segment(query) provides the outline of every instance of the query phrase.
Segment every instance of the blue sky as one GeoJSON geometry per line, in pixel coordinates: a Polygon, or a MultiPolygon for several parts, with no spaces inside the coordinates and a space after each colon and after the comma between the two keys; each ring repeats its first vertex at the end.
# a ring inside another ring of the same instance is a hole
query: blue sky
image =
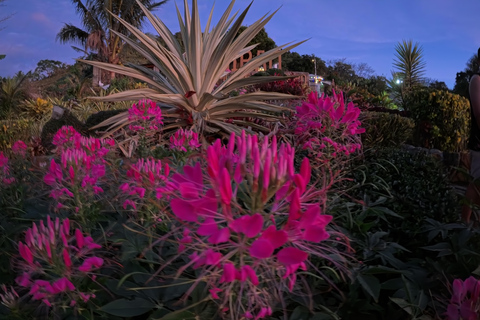
{"type": "MultiPolygon", "coordinates": [[[[246,25],[250,24],[268,12],[281,8],[265,28],[268,34],[278,45],[297,40],[311,39],[294,50],[302,54],[313,54],[325,60],[346,58],[347,62],[356,63],[365,62],[373,68],[376,74],[390,76],[395,44],[403,39],[410,39],[423,45],[427,77],[446,82],[449,87],[453,87],[456,73],[464,69],[466,63],[480,45],[480,28],[478,17],[480,10],[480,1],[476,0],[336,0],[255,0],[246,19],[246,25]]],[[[70,0],[6,0],[5,6],[0,7],[0,18],[10,13],[16,13],[13,17],[1,25],[6,29],[0,30],[0,53],[7,54],[7,58],[0,61],[0,76],[10,76],[20,70],[24,71],[33,70],[40,59],[51,59],[71,63],[79,55],[68,45],[63,45],[55,41],[55,36],[64,23],[80,24],[70,0]]],[[[175,10],[175,1],[171,1],[154,12],[175,32],[179,30],[175,10]]],[[[206,22],[214,0],[198,0],[202,21],[206,22]]],[[[216,0],[214,21],[216,21],[230,2],[229,0],[216,0]]],[[[249,0],[236,0],[235,10],[242,10],[249,4],[249,0]]],[[[183,8],[183,0],[177,0],[178,7],[183,8]]],[[[146,24],[145,31],[153,31],[146,24]]]]}

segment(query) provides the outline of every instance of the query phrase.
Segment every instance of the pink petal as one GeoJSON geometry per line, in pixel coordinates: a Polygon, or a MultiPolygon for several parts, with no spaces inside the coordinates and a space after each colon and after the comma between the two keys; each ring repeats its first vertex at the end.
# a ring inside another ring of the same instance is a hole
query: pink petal
{"type": "Polygon", "coordinates": [[[190,181],[198,185],[203,185],[203,178],[202,169],[199,162],[197,162],[195,166],[195,167],[188,166],[184,166],[184,176],[190,181]]]}
{"type": "Polygon", "coordinates": [[[260,259],[264,259],[270,257],[273,253],[274,249],[272,245],[268,240],[262,239],[256,239],[252,244],[249,250],[251,256],[260,259]]]}
{"type": "Polygon", "coordinates": [[[218,244],[229,241],[230,235],[230,231],[228,228],[224,228],[218,231],[208,238],[208,241],[212,244],[218,244]]]}
{"type": "Polygon", "coordinates": [[[292,193],[292,198],[290,204],[289,216],[289,220],[295,220],[299,218],[300,218],[300,197],[299,190],[297,187],[294,191],[293,195],[292,193]]]}
{"type": "Polygon", "coordinates": [[[228,283],[236,280],[236,271],[235,267],[232,263],[228,262],[224,264],[223,269],[223,273],[221,278],[219,282],[221,283],[225,282],[228,283]]]}
{"type": "Polygon", "coordinates": [[[285,244],[288,240],[288,234],[283,230],[276,230],[275,226],[272,225],[263,232],[260,238],[260,239],[264,239],[270,242],[274,249],[278,248],[285,244]]]}
{"type": "Polygon", "coordinates": [[[311,174],[311,170],[310,163],[308,158],[304,158],[301,165],[300,170],[300,174],[302,177],[305,183],[307,184],[310,182],[311,174]]]}
{"type": "Polygon", "coordinates": [[[249,225],[246,228],[244,232],[247,237],[251,238],[257,236],[261,231],[263,227],[263,217],[259,214],[257,213],[252,216],[248,217],[247,221],[249,225]]]}
{"type": "Polygon", "coordinates": [[[452,304],[448,305],[446,314],[449,320],[459,320],[459,311],[457,306],[452,304]]]}
{"type": "Polygon", "coordinates": [[[182,196],[183,197],[189,199],[198,199],[199,196],[198,187],[194,185],[195,184],[188,182],[184,182],[186,183],[181,183],[179,186],[179,190],[182,196]]]}
{"type": "Polygon", "coordinates": [[[300,194],[303,194],[305,192],[306,188],[306,184],[303,178],[300,174],[295,174],[294,176],[294,180],[295,184],[299,189],[300,194]]]}
{"type": "Polygon", "coordinates": [[[251,238],[257,236],[261,231],[263,227],[263,217],[258,213],[252,216],[243,216],[231,222],[229,226],[232,230],[238,233],[244,233],[247,237],[251,238]]]}
{"type": "Polygon", "coordinates": [[[205,254],[205,264],[208,265],[217,265],[219,264],[222,257],[222,254],[218,252],[213,251],[212,249],[208,249],[205,254]]]}
{"type": "Polygon", "coordinates": [[[75,234],[77,245],[77,246],[79,249],[83,248],[84,244],[84,238],[82,233],[78,228],[75,230],[75,234]]]}
{"type": "MultiPolygon", "coordinates": [[[[259,283],[258,277],[252,267],[248,265],[244,265],[241,271],[242,275],[244,275],[249,278],[253,285],[257,286],[259,283]]],[[[243,276],[242,277],[243,279],[243,276]]]]}
{"type": "Polygon", "coordinates": [[[224,204],[229,205],[231,204],[232,194],[231,179],[228,170],[225,168],[223,168],[220,174],[220,190],[221,198],[224,204]]]}
{"type": "Polygon", "coordinates": [[[204,198],[197,200],[195,200],[191,201],[191,204],[195,209],[198,214],[198,215],[207,216],[214,216],[217,212],[218,205],[216,197],[214,195],[214,190],[210,189],[206,194],[204,198]]]}
{"type": "Polygon", "coordinates": [[[174,214],[179,218],[185,221],[196,222],[197,220],[197,215],[195,212],[195,208],[188,202],[184,200],[180,199],[173,199],[170,203],[171,208],[174,214]]]}
{"type": "Polygon", "coordinates": [[[197,233],[202,236],[210,236],[216,233],[219,229],[217,224],[213,218],[207,218],[204,223],[200,225],[201,226],[197,229],[197,233]]]}
{"type": "Polygon", "coordinates": [[[281,249],[277,254],[277,258],[279,262],[285,265],[298,264],[302,263],[303,262],[308,258],[308,254],[305,252],[299,249],[292,247],[288,247],[281,249]]]}
{"type": "Polygon", "coordinates": [[[64,248],[62,253],[64,262],[66,267],[69,268],[73,265],[72,264],[68,251],[64,248]]]}
{"type": "Polygon", "coordinates": [[[219,299],[219,297],[217,293],[222,291],[222,289],[217,288],[213,288],[209,290],[210,293],[213,299],[219,299]]]}
{"type": "Polygon", "coordinates": [[[303,237],[304,240],[317,243],[318,242],[328,239],[330,235],[325,231],[324,227],[317,226],[313,225],[305,229],[305,231],[303,237]]]}

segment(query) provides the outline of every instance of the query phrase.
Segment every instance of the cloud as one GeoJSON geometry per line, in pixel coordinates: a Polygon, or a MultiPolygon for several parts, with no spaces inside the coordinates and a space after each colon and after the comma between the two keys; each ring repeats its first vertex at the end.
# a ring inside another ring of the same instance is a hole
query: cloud
{"type": "Polygon", "coordinates": [[[44,13],[38,12],[36,12],[31,14],[32,19],[35,21],[48,24],[51,23],[50,21],[44,13]]]}

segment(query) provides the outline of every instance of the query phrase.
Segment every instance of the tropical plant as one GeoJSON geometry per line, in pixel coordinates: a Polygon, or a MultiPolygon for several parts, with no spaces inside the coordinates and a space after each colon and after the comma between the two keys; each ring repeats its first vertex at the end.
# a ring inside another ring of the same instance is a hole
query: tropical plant
{"type": "Polygon", "coordinates": [[[39,97],[36,99],[28,99],[23,102],[21,106],[26,116],[31,118],[38,119],[43,117],[52,110],[53,106],[52,102],[49,100],[45,100],[39,97]]]}
{"type": "MultiPolygon", "coordinates": [[[[185,52],[181,48],[179,43],[173,34],[158,17],[153,16],[143,4],[137,2],[158,33],[168,45],[164,47],[157,42],[120,17],[116,18],[141,44],[114,30],[111,31],[145,56],[159,71],[152,70],[145,67],[131,64],[123,66],[93,61],[82,61],[88,64],[113,72],[132,77],[147,83],[150,87],[130,90],[100,98],[109,101],[130,101],[144,99],[150,99],[162,104],[165,125],[164,130],[168,130],[188,126],[198,133],[233,132],[240,133],[244,127],[251,132],[251,128],[267,131],[265,127],[256,124],[245,119],[250,117],[277,122],[280,118],[277,113],[288,109],[265,102],[265,100],[278,100],[295,98],[291,95],[272,92],[256,92],[230,97],[229,92],[251,85],[287,79],[289,77],[247,77],[259,66],[279,56],[283,52],[301,44],[304,41],[291,45],[287,44],[275,48],[252,59],[234,73],[230,74],[225,81],[218,84],[219,79],[225,76],[230,63],[253,49],[255,45],[245,47],[273,16],[275,12],[258,20],[237,36],[238,32],[251,4],[234,21],[235,17],[229,18],[234,2],[230,3],[217,25],[210,30],[212,15],[208,19],[205,30],[201,30],[197,1],[193,0],[191,16],[187,0],[185,0],[185,16],[183,21],[178,7],[177,11],[185,52]]],[[[128,124],[128,113],[123,113],[106,121],[99,126],[112,125],[112,128],[119,128],[128,124]]]]}
{"type": "Polygon", "coordinates": [[[407,109],[409,101],[408,102],[409,95],[415,87],[421,85],[425,71],[426,64],[423,55],[423,48],[417,43],[413,44],[412,40],[404,40],[395,46],[395,58],[393,62],[393,65],[395,69],[392,73],[392,78],[388,83],[390,89],[398,103],[403,109],[407,109]]]}
{"type": "MultiPolygon", "coordinates": [[[[62,43],[72,42],[81,44],[85,49],[73,48],[86,53],[91,52],[96,54],[98,60],[116,64],[120,63],[120,54],[125,44],[117,33],[128,33],[127,28],[113,18],[112,14],[120,17],[131,25],[140,28],[145,18],[144,12],[136,5],[134,0],[123,1],[113,0],[72,0],[77,12],[80,16],[83,25],[83,29],[67,22],[57,35],[57,39],[62,43]]],[[[144,6],[150,10],[157,8],[169,0],[156,2],[152,0],[139,0],[144,6]]]]}
{"type": "Polygon", "coordinates": [[[403,117],[397,114],[392,114],[384,112],[363,112],[360,117],[362,124],[366,130],[362,135],[362,143],[365,148],[378,148],[400,146],[406,142],[411,140],[415,126],[415,122],[411,118],[403,117]]]}
{"type": "Polygon", "coordinates": [[[5,116],[10,112],[15,103],[19,102],[24,95],[24,91],[22,85],[28,77],[28,74],[24,74],[20,72],[13,77],[9,78],[5,78],[0,84],[0,117],[5,116]]]}

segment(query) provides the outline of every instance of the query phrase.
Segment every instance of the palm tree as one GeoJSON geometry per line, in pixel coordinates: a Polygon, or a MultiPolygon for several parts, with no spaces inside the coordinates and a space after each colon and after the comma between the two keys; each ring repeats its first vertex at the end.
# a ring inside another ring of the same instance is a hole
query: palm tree
{"type": "MultiPolygon", "coordinates": [[[[119,17],[130,24],[138,28],[142,26],[145,18],[145,14],[137,4],[135,0],[72,0],[77,12],[81,17],[83,28],[66,23],[57,35],[57,39],[62,43],[72,42],[83,45],[84,50],[74,46],[74,49],[87,53],[94,53],[97,60],[114,64],[121,64],[120,55],[125,43],[117,34],[128,34],[128,29],[113,16],[119,17]]],[[[148,10],[153,10],[166,3],[168,0],[159,1],[149,0],[142,0],[140,1],[148,10]]],[[[110,75],[113,77],[114,73],[110,75]]]]}
{"type": "Polygon", "coordinates": [[[423,55],[423,48],[417,43],[413,44],[412,40],[404,40],[395,46],[395,58],[393,62],[393,65],[395,69],[392,73],[392,79],[389,83],[390,90],[398,100],[397,102],[405,109],[408,107],[408,98],[410,93],[417,87],[421,85],[424,77],[426,64],[423,55]]]}

